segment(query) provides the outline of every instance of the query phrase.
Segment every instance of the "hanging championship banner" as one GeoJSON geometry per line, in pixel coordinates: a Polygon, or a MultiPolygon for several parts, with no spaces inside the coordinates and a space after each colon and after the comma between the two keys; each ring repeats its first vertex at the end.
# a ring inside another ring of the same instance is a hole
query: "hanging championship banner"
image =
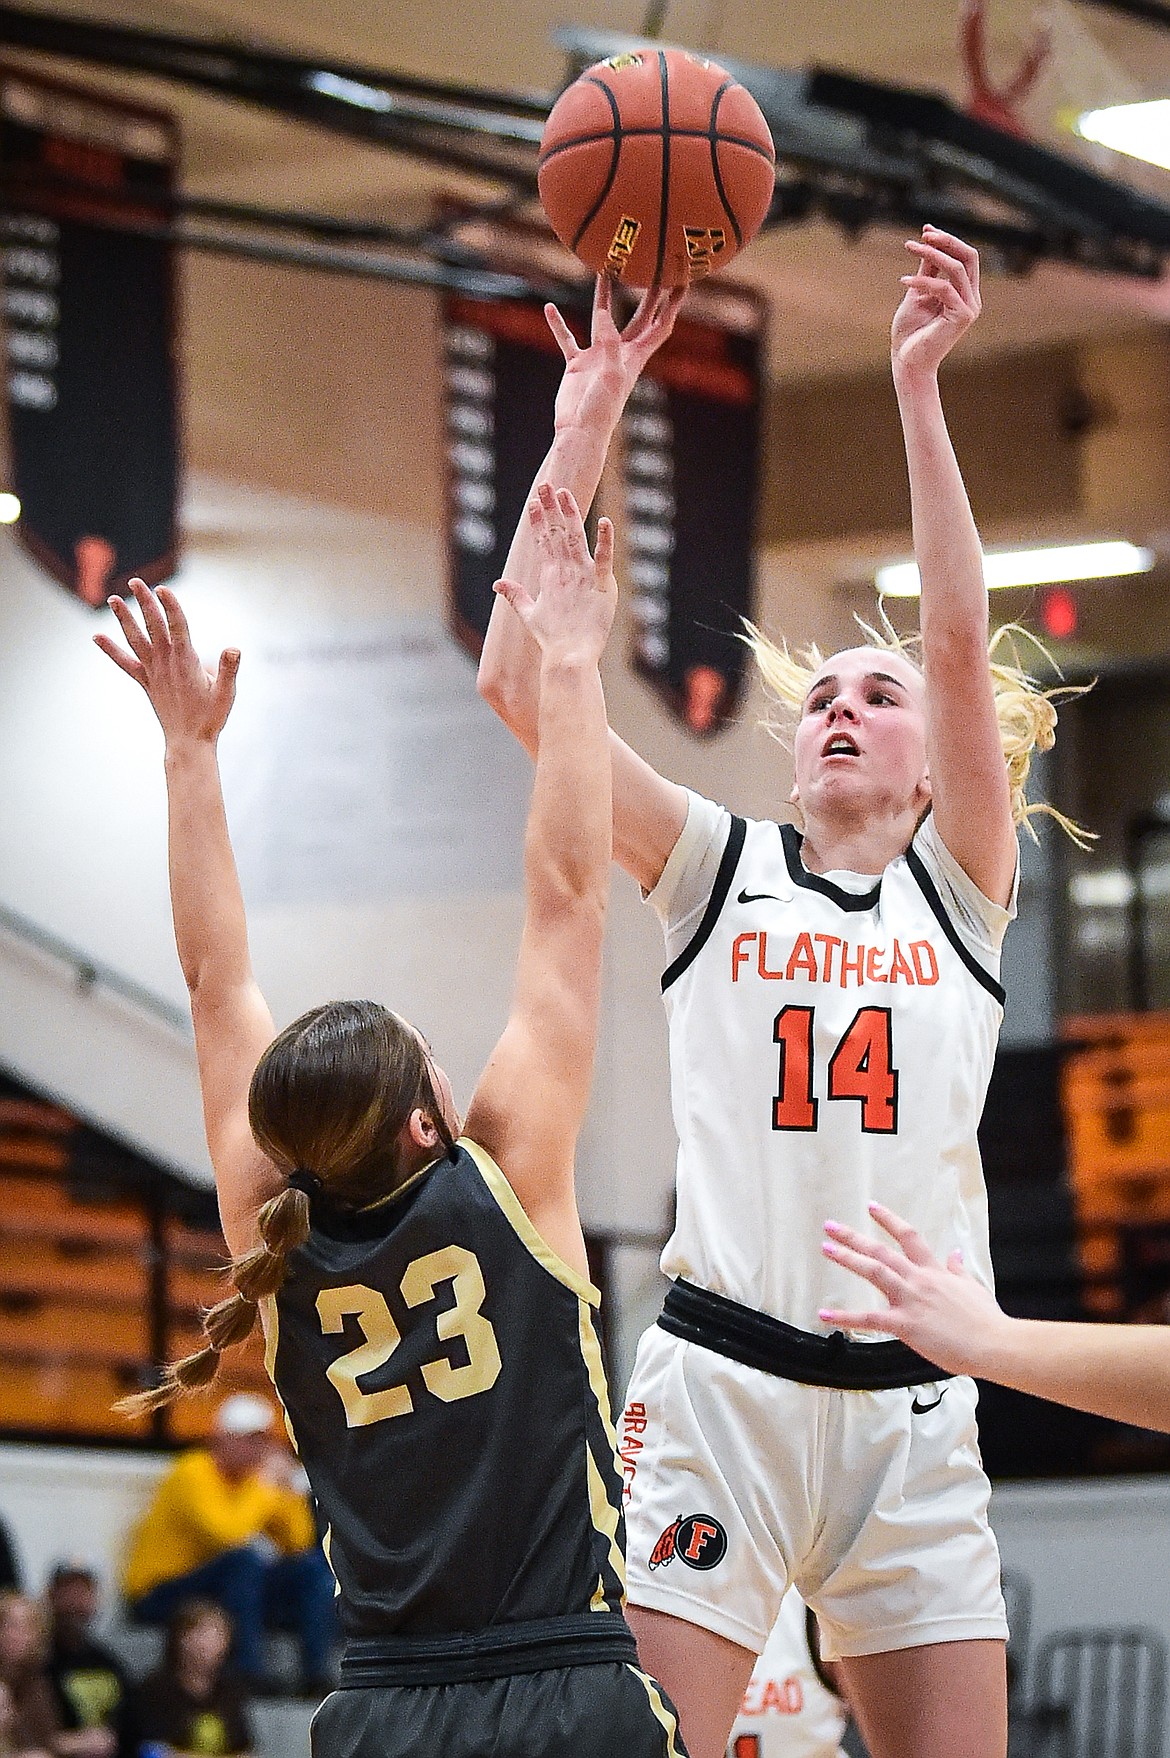
{"type": "Polygon", "coordinates": [[[167,242],[119,229],[165,226],[178,157],[177,131],[169,118],[8,69],[0,69],[0,157],[9,485],[22,503],[18,534],[39,563],[86,602],[99,607],[135,573],[154,584],[169,576],[175,567],[178,462],[172,248],[167,242]]]}
{"type": "MultiPolygon", "coordinates": [[[[707,280],[693,287],[671,339],[651,361],[631,398],[623,423],[624,571],[635,628],[633,662],[690,729],[701,736],[717,730],[737,706],[747,652],[736,636],[753,606],[753,544],[758,472],[762,343],[767,306],[751,289],[707,280]]],[[[552,440],[554,403],[564,364],[543,316],[542,303],[450,295],[444,301],[450,619],[457,636],[478,656],[493,606],[492,585],[501,574],[529,489],[552,440]]],[[[529,229],[501,227],[476,243],[493,251],[502,267],[549,271],[546,241],[529,229]]],[[[566,312],[580,342],[587,338],[587,318],[566,312]]],[[[563,274],[566,256],[560,252],[554,267],[563,274]]]]}
{"type": "Polygon", "coordinates": [[[450,560],[450,621],[459,639],[478,658],[494,603],[493,586],[503,573],[506,557],[533,481],[552,440],[554,403],[564,364],[537,300],[499,300],[450,294],[445,301],[445,399],[447,442],[448,541],[450,560]]]}
{"type": "Polygon", "coordinates": [[[634,664],[693,733],[706,736],[722,726],[737,705],[748,653],[738,635],[754,604],[754,533],[759,467],[762,352],[766,305],[753,291],[730,284],[703,282],[691,291],[671,338],[651,361],[634,390],[623,421],[624,533],[631,607],[636,625],[634,664]]]}

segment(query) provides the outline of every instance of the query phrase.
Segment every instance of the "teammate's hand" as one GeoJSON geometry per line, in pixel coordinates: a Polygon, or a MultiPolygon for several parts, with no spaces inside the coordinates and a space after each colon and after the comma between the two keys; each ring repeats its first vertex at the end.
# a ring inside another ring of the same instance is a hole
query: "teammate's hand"
{"type": "Polygon", "coordinates": [[[581,347],[555,304],[545,306],[545,317],[567,363],[555,405],[555,425],[558,431],[573,426],[612,433],[643,367],[671,333],[687,288],[647,290],[623,332],[618,330],[612,314],[612,279],[599,275],[595,289],[590,344],[581,347]]]}
{"type": "Polygon", "coordinates": [[[595,664],[603,651],[613,621],[617,600],[617,589],[612,567],[614,542],[612,523],[606,518],[599,520],[595,555],[591,556],[580,512],[571,493],[541,483],[526,510],[537,545],[539,568],[538,596],[534,599],[521,583],[498,580],[493,589],[507,599],[537,643],[544,658],[553,657],[595,664]]]}
{"type": "Polygon", "coordinates": [[[865,1279],[887,1297],[888,1307],[877,1311],[821,1310],[821,1321],[846,1330],[886,1332],[903,1340],[931,1362],[949,1372],[979,1374],[1002,1329],[1013,1322],[1002,1312],[991,1292],[964,1270],[960,1251],[953,1252],[944,1266],[938,1262],[913,1226],[875,1202],[868,1208],[876,1223],[897,1242],[898,1249],[832,1221],[824,1223],[828,1238],[822,1248],[826,1256],[865,1279]]]}
{"type": "Polygon", "coordinates": [[[945,356],[975,321],[981,310],[978,251],[953,236],[927,224],[920,240],[908,240],[905,247],[921,259],[917,270],[900,278],[906,291],[892,322],[891,351],[895,374],[926,375],[934,373],[945,356]]]}
{"type": "Polygon", "coordinates": [[[178,600],[167,587],[154,592],[136,577],[128,583],[141,615],[141,623],[124,599],[115,595],[108,600],[125,636],[126,649],[104,634],[94,635],[95,645],[146,691],[169,744],[186,740],[215,743],[233,704],[240,653],[235,649],[224,650],[214,671],[202,664],[191,643],[187,622],[178,600]]]}

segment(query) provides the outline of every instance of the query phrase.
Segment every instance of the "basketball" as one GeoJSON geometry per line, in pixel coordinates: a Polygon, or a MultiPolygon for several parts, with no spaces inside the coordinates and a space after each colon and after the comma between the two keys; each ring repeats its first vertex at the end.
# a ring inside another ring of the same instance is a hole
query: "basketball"
{"type": "Polygon", "coordinates": [[[767,215],[774,189],[775,150],[766,120],[751,94],[719,65],[679,49],[647,49],[623,54],[589,68],[562,94],[549,115],[540,147],[538,192],[556,235],[591,269],[635,287],[683,285],[724,266],[754,237],[767,215]]]}

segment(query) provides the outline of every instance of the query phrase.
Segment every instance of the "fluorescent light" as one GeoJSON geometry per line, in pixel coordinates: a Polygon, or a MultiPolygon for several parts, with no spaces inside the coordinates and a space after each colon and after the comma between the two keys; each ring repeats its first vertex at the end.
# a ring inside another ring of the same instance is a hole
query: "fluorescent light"
{"type": "MultiPolygon", "coordinates": [[[[1106,541],[1093,543],[985,552],[983,561],[987,589],[1021,587],[1052,583],[1116,577],[1150,571],[1156,559],[1153,551],[1123,541],[1106,541]]],[[[880,595],[892,597],[918,597],[921,589],[917,565],[910,560],[877,568],[874,581],[880,595]]]]}
{"type": "Polygon", "coordinates": [[[0,524],[13,524],[21,518],[21,503],[18,497],[10,492],[0,492],[0,524]]]}
{"type": "Polygon", "coordinates": [[[1074,125],[1075,131],[1085,139],[1170,170],[1170,99],[1157,99],[1108,107],[1083,113],[1074,125]]]}
{"type": "Polygon", "coordinates": [[[315,71],[305,76],[305,83],[312,89],[362,109],[384,113],[395,108],[393,96],[385,91],[362,82],[340,76],[328,71],[315,71]]]}

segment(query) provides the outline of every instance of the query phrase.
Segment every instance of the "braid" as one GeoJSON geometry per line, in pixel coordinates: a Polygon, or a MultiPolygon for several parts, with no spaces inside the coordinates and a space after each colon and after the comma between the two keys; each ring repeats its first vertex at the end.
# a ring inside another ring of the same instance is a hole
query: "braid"
{"type": "Polygon", "coordinates": [[[232,1293],[203,1313],[204,1344],[199,1350],[163,1368],[158,1385],[119,1400],[113,1408],[127,1417],[138,1417],[165,1406],[181,1395],[211,1384],[219,1369],[222,1352],[243,1342],[251,1334],[257,1318],[259,1301],[276,1292],[284,1281],[288,1255],[308,1238],[310,1227],[310,1200],[304,1191],[287,1186],[262,1207],[257,1218],[260,1243],[228,1264],[226,1273],[234,1285],[232,1293]]]}

